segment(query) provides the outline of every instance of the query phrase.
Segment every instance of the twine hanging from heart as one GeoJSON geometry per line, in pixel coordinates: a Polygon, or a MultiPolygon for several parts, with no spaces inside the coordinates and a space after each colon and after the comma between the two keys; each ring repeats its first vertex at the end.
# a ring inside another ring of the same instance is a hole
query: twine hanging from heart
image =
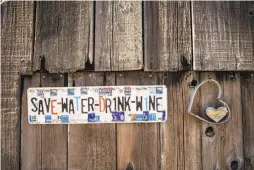
{"type": "Polygon", "coordinates": [[[188,112],[192,115],[203,121],[208,122],[206,123],[218,124],[226,122],[230,117],[231,116],[231,112],[229,107],[222,99],[221,101],[222,91],[220,84],[215,80],[213,79],[209,79],[207,80],[206,80],[201,83],[195,88],[193,93],[191,97],[188,109],[188,112]],[[207,107],[206,110],[206,114],[213,122],[209,120],[207,120],[199,116],[191,111],[194,99],[195,96],[198,90],[203,84],[208,83],[206,82],[211,82],[216,84],[218,88],[219,92],[217,97],[217,101],[223,104],[224,106],[225,107],[220,107],[216,109],[217,108],[211,107],[207,107]],[[222,121],[220,120],[225,119],[222,121]],[[226,119],[223,118],[227,117],[226,118],[226,119]]]}

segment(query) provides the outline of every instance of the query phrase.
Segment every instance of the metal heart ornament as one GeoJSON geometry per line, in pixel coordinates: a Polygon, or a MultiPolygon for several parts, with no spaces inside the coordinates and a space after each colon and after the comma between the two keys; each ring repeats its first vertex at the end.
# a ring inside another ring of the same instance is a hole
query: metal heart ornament
{"type": "Polygon", "coordinates": [[[222,100],[221,101],[222,91],[220,84],[215,80],[213,79],[209,79],[207,80],[206,80],[201,83],[195,88],[193,93],[191,97],[188,109],[188,112],[192,115],[196,117],[201,120],[206,122],[209,123],[217,124],[226,122],[230,117],[231,113],[229,106],[222,100]],[[206,115],[213,121],[207,120],[205,119],[192,112],[192,107],[194,99],[195,96],[198,90],[203,84],[208,83],[206,82],[211,82],[216,84],[218,88],[219,92],[217,97],[217,101],[222,104],[223,104],[223,106],[216,108],[215,108],[211,106],[206,108],[206,115]]]}
{"type": "Polygon", "coordinates": [[[216,122],[218,122],[224,118],[227,114],[228,112],[226,107],[218,107],[217,109],[213,107],[207,107],[206,110],[206,115],[211,119],[216,122]]]}

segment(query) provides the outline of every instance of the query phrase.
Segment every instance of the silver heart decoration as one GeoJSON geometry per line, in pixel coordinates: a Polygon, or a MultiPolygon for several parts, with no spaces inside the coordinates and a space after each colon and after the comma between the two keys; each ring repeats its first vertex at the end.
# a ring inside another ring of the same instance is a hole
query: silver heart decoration
{"type": "Polygon", "coordinates": [[[218,124],[226,122],[230,118],[231,114],[230,108],[229,107],[225,102],[221,100],[222,92],[221,86],[220,85],[216,80],[212,79],[207,79],[209,80],[206,80],[201,83],[195,88],[193,93],[191,97],[188,109],[188,112],[192,115],[203,121],[207,122],[208,123],[218,124]],[[214,121],[214,122],[207,120],[199,116],[191,111],[195,95],[198,90],[203,84],[204,84],[208,82],[212,82],[216,84],[218,88],[219,92],[217,97],[217,101],[223,104],[225,106],[216,109],[213,107],[207,107],[206,112],[207,116],[214,121]],[[226,119],[222,121],[221,120],[227,115],[228,115],[226,119]]]}

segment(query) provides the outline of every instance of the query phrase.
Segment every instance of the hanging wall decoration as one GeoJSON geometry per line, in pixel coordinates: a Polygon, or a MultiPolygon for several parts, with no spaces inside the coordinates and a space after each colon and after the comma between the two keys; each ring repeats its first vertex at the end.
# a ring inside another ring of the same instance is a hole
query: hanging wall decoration
{"type": "Polygon", "coordinates": [[[192,115],[205,122],[210,123],[217,124],[227,122],[225,121],[229,120],[231,113],[229,106],[221,99],[222,93],[221,85],[216,80],[212,79],[208,79],[199,84],[194,90],[194,91],[191,97],[188,109],[188,112],[192,115]],[[210,106],[206,108],[206,114],[210,120],[205,119],[201,117],[197,114],[192,112],[192,109],[194,98],[199,88],[207,82],[211,82],[216,84],[218,88],[218,91],[217,102],[221,104],[222,106],[215,108],[214,106],[210,106]]]}
{"type": "Polygon", "coordinates": [[[158,85],[154,86],[96,86],[74,87],[54,87],[30,88],[27,90],[28,102],[28,121],[32,124],[76,124],[99,123],[138,123],[165,122],[167,118],[167,88],[163,85],[158,85]]]}

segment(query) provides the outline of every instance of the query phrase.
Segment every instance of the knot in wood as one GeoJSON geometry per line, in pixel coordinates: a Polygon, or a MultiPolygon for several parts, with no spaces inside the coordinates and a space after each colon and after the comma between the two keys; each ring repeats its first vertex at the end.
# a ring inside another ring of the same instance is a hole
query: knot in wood
{"type": "Polygon", "coordinates": [[[230,166],[231,170],[238,170],[239,168],[239,164],[237,160],[232,160],[230,166]]]}
{"type": "Polygon", "coordinates": [[[131,162],[130,161],[127,165],[126,170],[134,170],[133,166],[131,162]]]}
{"type": "Polygon", "coordinates": [[[213,137],[215,134],[214,128],[211,126],[210,126],[206,128],[205,133],[207,137],[213,137]]]}
{"type": "Polygon", "coordinates": [[[250,17],[254,17],[254,5],[252,6],[250,6],[249,11],[248,13],[250,17]]]}
{"type": "Polygon", "coordinates": [[[245,164],[248,164],[246,165],[251,164],[251,159],[249,158],[245,158],[245,164]]]}
{"type": "Polygon", "coordinates": [[[197,80],[193,79],[189,84],[190,87],[192,88],[196,86],[197,84],[197,80]]]}
{"type": "Polygon", "coordinates": [[[184,56],[181,56],[181,62],[183,70],[191,70],[191,60],[190,60],[184,56]]]}

